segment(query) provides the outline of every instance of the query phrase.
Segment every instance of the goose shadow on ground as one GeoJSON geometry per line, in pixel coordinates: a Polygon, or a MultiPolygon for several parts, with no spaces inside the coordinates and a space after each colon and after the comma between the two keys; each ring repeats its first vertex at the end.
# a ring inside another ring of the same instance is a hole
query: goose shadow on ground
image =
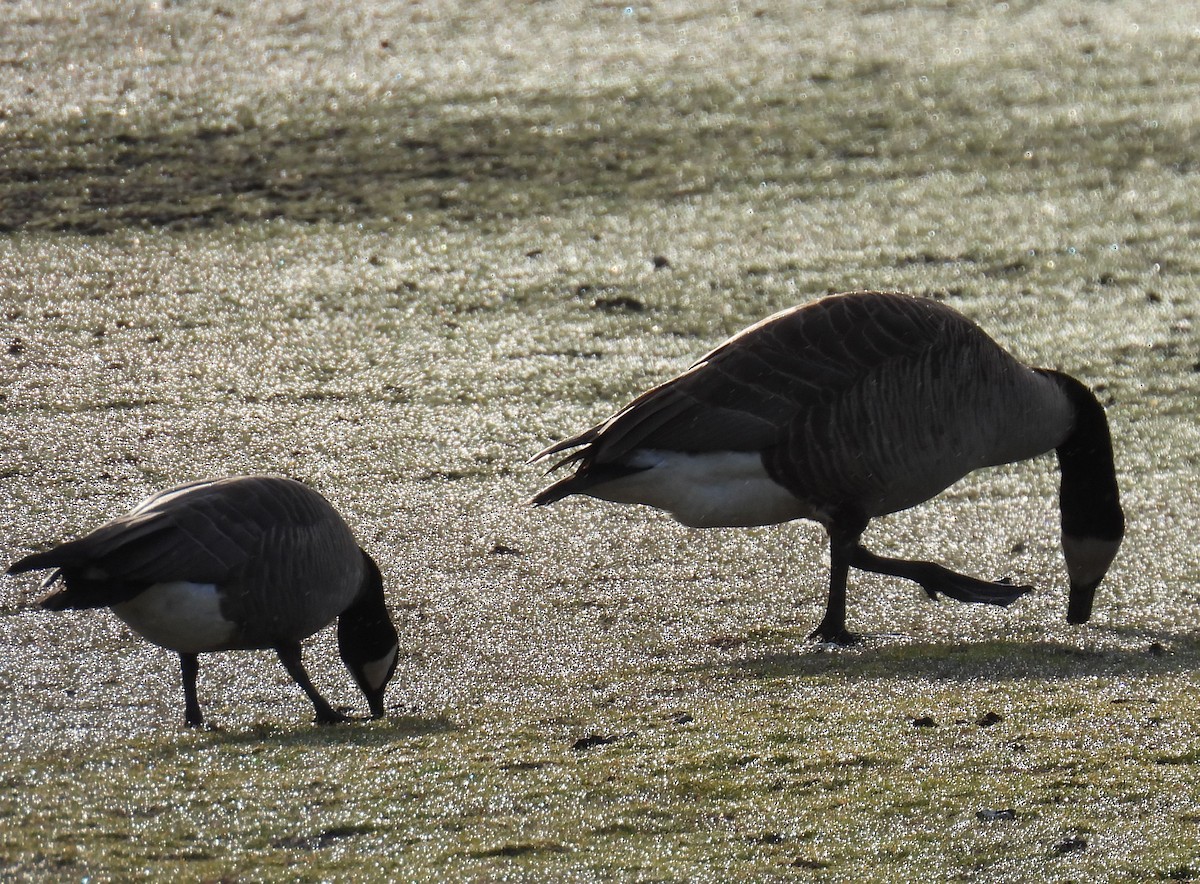
{"type": "Polygon", "coordinates": [[[1062,680],[1099,677],[1136,678],[1186,673],[1200,668],[1200,638],[1193,630],[1116,628],[1096,630],[1105,640],[1117,639],[1123,646],[1108,646],[1108,641],[1091,646],[1062,640],[1009,638],[955,643],[917,639],[891,635],[866,635],[860,644],[846,648],[816,645],[789,651],[753,653],[732,661],[695,668],[723,670],[742,677],[763,679],[832,676],[861,679],[928,679],[942,681],[1001,682],[1023,680],[1062,680]]]}
{"type": "Polygon", "coordinates": [[[382,746],[401,740],[454,731],[459,727],[449,719],[406,714],[389,714],[377,720],[360,719],[333,725],[313,723],[301,726],[269,723],[255,724],[235,730],[216,729],[202,731],[211,739],[197,741],[197,744],[232,746],[271,742],[296,748],[321,748],[333,745],[382,746]]]}

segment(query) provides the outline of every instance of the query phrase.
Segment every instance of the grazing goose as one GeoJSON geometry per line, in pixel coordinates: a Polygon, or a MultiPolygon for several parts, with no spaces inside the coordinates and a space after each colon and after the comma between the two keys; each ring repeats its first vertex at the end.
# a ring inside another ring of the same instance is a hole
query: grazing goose
{"type": "Polygon", "coordinates": [[[550,469],[573,463],[576,471],[541,491],[531,502],[539,507],[578,493],[614,502],[650,504],[692,527],[755,526],[806,518],[823,523],[830,537],[831,571],[826,615],[811,637],[844,644],[854,640],[845,625],[847,575],[850,567],[913,580],[930,595],[1007,606],[1031,587],[981,581],[931,563],[887,558],[868,552],[859,540],[870,519],[924,502],[975,469],[1029,458],[1055,448],[1061,468],[1062,541],[1070,585],[1067,621],[1081,624],[1089,619],[1095,590],[1114,558],[1124,532],[1108,424],[1103,408],[1085,386],[1062,372],[1024,367],[963,315],[935,301],[891,293],[861,292],[834,296],[775,314],[732,337],[678,376],[642,394],[607,420],[536,455],[531,462],[577,448],[550,469]]]}
{"type": "Polygon", "coordinates": [[[108,607],[144,638],[180,654],[187,726],[204,724],[196,692],[199,652],[273,648],[286,670],[312,700],[319,723],[345,722],[349,717],[333,709],[312,684],[301,661],[301,641],[338,618],[338,651],[367,700],[373,717],[384,715],[383,692],[397,665],[398,636],[387,611],[379,568],[357,544],[347,524],[321,495],[300,482],[278,477],[242,476],[184,484],[152,495],[126,515],[113,519],[86,536],[21,559],[9,568],[9,575],[55,567],[43,586],[62,583],[39,601],[42,607],[54,610],[108,607]]]}

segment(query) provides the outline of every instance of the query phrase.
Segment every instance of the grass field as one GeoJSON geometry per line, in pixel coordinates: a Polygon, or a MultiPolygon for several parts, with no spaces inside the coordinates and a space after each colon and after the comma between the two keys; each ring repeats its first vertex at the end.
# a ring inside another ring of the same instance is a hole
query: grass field
{"type": "MultiPolygon", "coordinates": [[[[386,720],[325,729],[270,653],[228,653],[202,661],[200,695],[215,731],[184,730],[177,658],[136,638],[108,612],[42,613],[32,579],[0,579],[0,880],[777,881],[1200,881],[1200,562],[1200,342],[1200,13],[1186,4],[1147,2],[604,3],[154,2],[3,3],[0,23],[0,563],[89,529],[164,485],[212,475],[269,471],[307,480],[334,501],[383,568],[403,647],[386,720]],[[545,481],[529,455],[600,418],[746,324],[782,307],[850,288],[901,289],[946,300],[1026,360],[1067,370],[1095,387],[1110,411],[1129,533],[1087,627],[1068,627],[1052,457],[974,475],[930,503],[872,525],[871,547],[1038,587],[1008,611],[930,602],[912,585],[860,574],[851,585],[850,627],[868,635],[859,647],[832,651],[805,640],[823,610],[827,560],[824,534],[812,524],[723,531],[686,530],[659,513],[575,499],[535,512],[523,504],[545,481]]],[[[336,704],[361,705],[327,630],[307,645],[310,672],[336,704]]]]}

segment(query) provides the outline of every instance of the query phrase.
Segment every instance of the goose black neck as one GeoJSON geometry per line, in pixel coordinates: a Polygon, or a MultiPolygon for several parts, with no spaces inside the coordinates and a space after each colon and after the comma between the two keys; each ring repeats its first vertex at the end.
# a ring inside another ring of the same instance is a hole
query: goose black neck
{"type": "Polygon", "coordinates": [[[1060,501],[1063,535],[1071,537],[1118,541],[1123,537],[1125,524],[1123,512],[1120,505],[1109,424],[1103,408],[1092,392],[1076,379],[1060,372],[1046,371],[1059,385],[1071,403],[1075,416],[1072,430],[1056,450],[1061,472],[1060,501]]]}
{"type": "Polygon", "coordinates": [[[340,614],[338,633],[339,649],[344,660],[368,661],[377,659],[396,645],[397,634],[387,609],[380,570],[370,555],[363,550],[364,576],[358,597],[340,614]]]}

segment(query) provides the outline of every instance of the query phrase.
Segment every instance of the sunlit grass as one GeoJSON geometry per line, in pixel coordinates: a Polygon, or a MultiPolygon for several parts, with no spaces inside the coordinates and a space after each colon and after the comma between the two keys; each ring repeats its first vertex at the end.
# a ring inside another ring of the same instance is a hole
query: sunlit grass
{"type": "MultiPolygon", "coordinates": [[[[202,663],[200,692],[216,731],[185,731],[176,658],[139,641],[105,612],[53,615],[30,609],[36,586],[16,579],[0,585],[0,876],[53,880],[972,881],[1192,880],[1200,877],[1198,567],[1198,394],[1195,122],[1199,79],[1191,11],[1174,4],[928,4],[511,6],[154,4],[133,10],[100,1],[41,10],[17,4],[6,29],[0,184],[0,536],[7,556],[88,530],[162,485],[211,474],[277,471],[314,483],[338,505],[382,565],[403,641],[387,720],[324,729],[269,653],[216,655],[202,663]],[[972,477],[934,502],[871,526],[872,546],[1038,587],[1008,611],[929,603],[914,587],[861,574],[851,587],[850,626],[869,635],[861,647],[833,652],[807,643],[825,594],[825,540],[814,525],[711,532],[684,530],[659,514],[579,500],[534,512],[522,505],[544,479],[525,459],[684,367],[724,336],[779,308],[852,287],[910,290],[955,304],[1024,359],[1069,370],[1098,387],[1112,419],[1130,534],[1086,628],[1067,627],[1053,464],[1044,459],[972,477]]],[[[360,703],[325,632],[305,650],[314,679],[339,705],[360,703]]]]}

